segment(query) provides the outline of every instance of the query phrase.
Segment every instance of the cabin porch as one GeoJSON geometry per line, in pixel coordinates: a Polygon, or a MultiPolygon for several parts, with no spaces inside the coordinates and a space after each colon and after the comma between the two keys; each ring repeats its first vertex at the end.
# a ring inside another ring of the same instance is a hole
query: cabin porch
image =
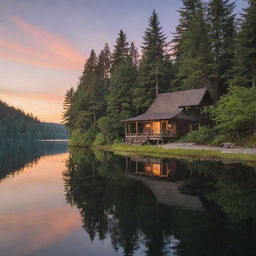
{"type": "Polygon", "coordinates": [[[176,138],[176,124],[171,120],[160,120],[158,121],[135,121],[125,122],[125,141],[128,142],[135,139],[139,140],[140,139],[146,141],[146,140],[157,141],[157,142],[162,141],[167,138],[171,139],[172,138],[176,138]]]}
{"type": "Polygon", "coordinates": [[[128,144],[138,144],[142,145],[149,141],[154,141],[158,143],[156,144],[163,143],[166,141],[170,141],[181,137],[185,135],[193,130],[197,129],[200,124],[199,122],[186,119],[175,118],[170,120],[144,121],[131,121],[125,122],[125,142],[128,144]]]}

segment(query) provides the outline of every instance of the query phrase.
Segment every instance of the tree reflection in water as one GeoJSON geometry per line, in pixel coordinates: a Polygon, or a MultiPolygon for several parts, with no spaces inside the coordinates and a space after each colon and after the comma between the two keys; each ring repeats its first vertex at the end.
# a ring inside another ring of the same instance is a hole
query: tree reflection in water
{"type": "Polygon", "coordinates": [[[115,251],[123,250],[123,255],[134,255],[136,251],[141,251],[141,255],[246,255],[252,255],[256,248],[254,231],[255,227],[255,214],[256,210],[255,199],[255,177],[251,168],[240,165],[225,165],[219,162],[189,162],[184,160],[176,161],[177,171],[182,173],[182,180],[186,180],[182,189],[184,193],[192,193],[200,196],[207,211],[203,212],[179,209],[158,204],[152,193],[139,182],[128,178],[124,175],[127,164],[124,157],[101,151],[93,152],[87,149],[72,149],[68,160],[66,164],[67,168],[64,174],[66,201],[80,210],[83,226],[93,241],[97,236],[101,241],[110,238],[115,251]]]}
{"type": "Polygon", "coordinates": [[[23,169],[37,163],[40,158],[44,156],[52,155],[62,153],[66,153],[68,147],[66,142],[61,142],[27,141],[21,141],[9,142],[1,141],[0,146],[0,181],[7,177],[18,173],[19,172],[23,171],[23,169]]]}

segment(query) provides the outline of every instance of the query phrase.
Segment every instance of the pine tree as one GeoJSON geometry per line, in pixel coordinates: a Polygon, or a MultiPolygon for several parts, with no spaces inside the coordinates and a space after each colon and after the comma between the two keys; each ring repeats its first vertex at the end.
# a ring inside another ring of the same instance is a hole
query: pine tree
{"type": "MultiPolygon", "coordinates": [[[[202,7],[196,11],[188,29],[184,35],[181,50],[179,64],[179,68],[178,72],[177,77],[181,82],[182,86],[180,87],[183,89],[187,89],[198,88],[207,86],[216,88],[212,81],[212,73],[213,73],[211,64],[212,62],[211,54],[211,50],[208,35],[208,28],[205,20],[203,7],[202,7]]],[[[217,93],[215,89],[215,97],[217,97],[217,93]]]]}
{"type": "Polygon", "coordinates": [[[80,82],[76,91],[74,95],[74,101],[75,99],[74,108],[76,113],[77,113],[76,117],[75,126],[77,128],[84,129],[88,129],[94,127],[95,129],[96,121],[96,110],[98,109],[97,92],[95,70],[97,66],[97,57],[96,53],[92,49],[90,56],[85,65],[83,73],[80,79],[80,82]]]}
{"type": "Polygon", "coordinates": [[[99,89],[99,101],[101,102],[102,108],[103,109],[104,109],[106,105],[105,98],[107,94],[109,85],[110,74],[111,62],[111,54],[110,49],[107,43],[106,43],[103,50],[100,53],[98,57],[98,62],[95,70],[97,81],[97,86],[99,89]]]}
{"type": "Polygon", "coordinates": [[[114,49],[112,57],[112,66],[111,71],[113,72],[118,65],[124,62],[127,57],[129,53],[129,43],[127,42],[127,38],[125,33],[121,30],[118,35],[118,36],[116,40],[116,44],[114,47],[114,49]]]}
{"type": "Polygon", "coordinates": [[[98,69],[102,69],[99,71],[103,74],[99,74],[105,79],[111,78],[110,77],[111,59],[111,55],[110,48],[108,44],[109,43],[106,43],[103,50],[100,53],[98,59],[98,69]]]}
{"type": "Polygon", "coordinates": [[[138,50],[134,43],[135,42],[131,42],[130,48],[129,51],[129,55],[131,59],[133,65],[137,67],[139,63],[139,55],[138,50]]]}
{"type": "Polygon", "coordinates": [[[234,85],[250,87],[256,85],[256,0],[248,0],[248,8],[246,8],[243,15],[243,19],[240,30],[238,34],[237,42],[236,47],[235,62],[234,73],[234,77],[231,81],[231,84],[234,85]]]}
{"type": "Polygon", "coordinates": [[[74,128],[74,115],[72,107],[73,106],[74,88],[72,87],[69,89],[68,89],[65,95],[63,106],[64,110],[63,117],[63,123],[69,130],[73,130],[74,128]]]}
{"type": "Polygon", "coordinates": [[[107,97],[107,115],[99,120],[98,124],[101,130],[105,135],[114,137],[118,137],[118,135],[123,133],[123,126],[120,121],[129,118],[133,113],[132,98],[132,94],[133,88],[135,84],[136,78],[136,68],[130,60],[121,64],[116,68],[111,77],[110,82],[109,93],[107,97]]]}
{"type": "Polygon", "coordinates": [[[220,94],[223,94],[227,92],[228,85],[228,81],[231,77],[231,72],[233,63],[234,53],[234,47],[235,25],[235,14],[233,14],[235,4],[230,2],[229,0],[210,0],[208,7],[208,19],[210,34],[210,39],[211,47],[213,55],[213,64],[215,80],[220,94]]]}
{"type": "Polygon", "coordinates": [[[178,62],[180,54],[181,54],[182,50],[181,51],[184,35],[188,30],[190,26],[192,19],[193,18],[196,11],[200,8],[201,8],[202,4],[201,0],[182,0],[182,6],[180,10],[178,11],[180,15],[179,22],[178,26],[176,28],[176,32],[174,33],[174,37],[172,41],[172,51],[174,56],[176,60],[176,62],[178,62]]]}
{"type": "Polygon", "coordinates": [[[166,90],[166,87],[170,87],[170,77],[166,77],[166,73],[165,72],[167,55],[166,52],[166,38],[162,30],[157,13],[154,11],[148,22],[148,27],[145,32],[143,39],[142,50],[142,59],[139,67],[138,78],[138,86],[135,90],[134,95],[134,104],[137,110],[136,112],[141,112],[145,111],[152,102],[157,94],[166,90]]]}
{"type": "Polygon", "coordinates": [[[113,71],[110,79],[110,83],[107,98],[106,96],[107,104],[107,115],[103,117],[97,122],[101,132],[106,136],[109,137],[117,137],[123,133],[123,125],[121,124],[121,120],[129,118],[133,113],[133,107],[132,103],[133,89],[136,84],[137,66],[136,67],[137,55],[136,45],[132,44],[125,59],[117,65],[113,71]]]}

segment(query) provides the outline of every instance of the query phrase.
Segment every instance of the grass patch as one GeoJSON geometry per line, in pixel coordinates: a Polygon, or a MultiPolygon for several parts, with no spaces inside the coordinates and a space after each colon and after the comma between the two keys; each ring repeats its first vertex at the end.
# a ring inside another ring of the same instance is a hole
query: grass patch
{"type": "Polygon", "coordinates": [[[256,155],[245,154],[223,153],[217,150],[213,150],[181,149],[165,149],[160,147],[148,145],[140,146],[120,144],[114,144],[103,149],[110,150],[118,153],[118,152],[122,153],[122,152],[134,154],[139,154],[139,155],[156,157],[181,158],[203,159],[205,160],[209,159],[210,160],[221,160],[225,159],[243,161],[247,161],[256,162],[256,155]]]}

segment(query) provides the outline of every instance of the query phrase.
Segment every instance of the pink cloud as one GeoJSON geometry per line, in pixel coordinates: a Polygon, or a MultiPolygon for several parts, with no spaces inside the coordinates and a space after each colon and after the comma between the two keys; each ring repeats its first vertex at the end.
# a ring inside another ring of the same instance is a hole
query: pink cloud
{"type": "Polygon", "coordinates": [[[83,54],[76,49],[68,42],[64,39],[29,24],[23,20],[17,17],[10,17],[11,20],[22,33],[22,36],[19,41],[12,39],[0,39],[0,58],[23,63],[28,65],[44,67],[56,69],[67,70],[80,70],[84,62],[83,54]],[[29,46],[24,43],[28,42],[29,46]]]}

